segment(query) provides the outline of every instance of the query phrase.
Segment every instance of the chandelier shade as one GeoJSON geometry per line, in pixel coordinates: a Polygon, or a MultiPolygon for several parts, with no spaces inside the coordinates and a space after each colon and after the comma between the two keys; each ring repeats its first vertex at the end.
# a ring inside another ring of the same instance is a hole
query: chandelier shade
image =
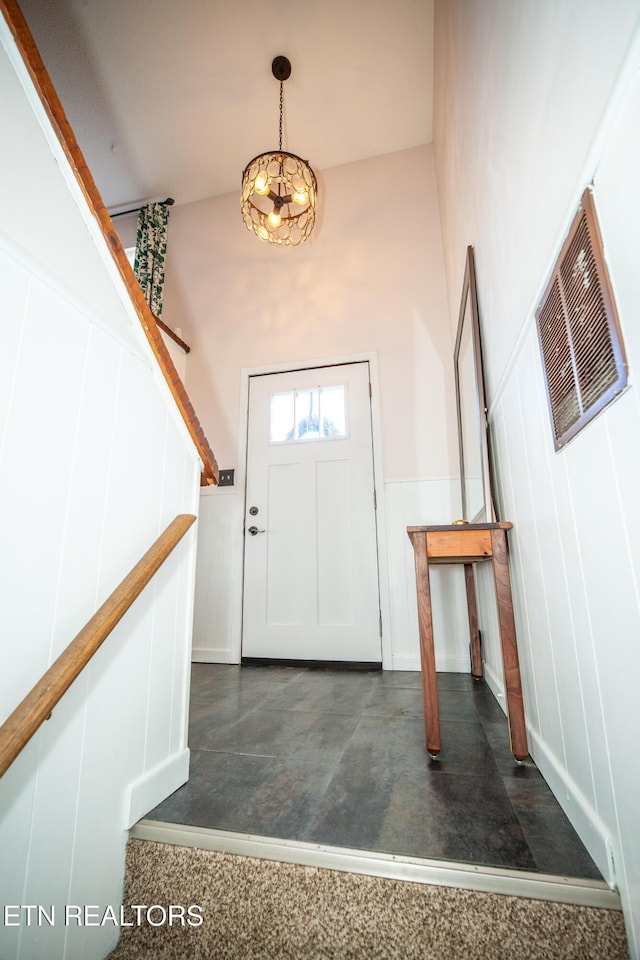
{"type": "Polygon", "coordinates": [[[282,149],[283,105],[283,81],[289,77],[291,70],[290,62],[284,57],[276,57],[272,64],[272,73],[280,82],[280,105],[279,148],[256,156],[245,167],[242,177],[241,211],[246,227],[263,240],[281,245],[296,246],[308,238],[315,224],[317,193],[317,183],[315,175],[307,161],[282,149]]]}
{"type": "Polygon", "coordinates": [[[294,246],[305,240],[312,231],[315,221],[317,186],[315,175],[309,164],[294,154],[280,151],[273,151],[258,156],[247,164],[242,176],[242,200],[241,207],[245,225],[261,239],[274,243],[294,246]]]}

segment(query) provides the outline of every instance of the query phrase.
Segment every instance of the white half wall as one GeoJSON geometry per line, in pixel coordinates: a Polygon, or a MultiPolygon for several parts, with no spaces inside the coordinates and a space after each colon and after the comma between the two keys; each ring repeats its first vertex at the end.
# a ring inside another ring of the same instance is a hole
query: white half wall
{"type": "Polygon", "coordinates": [[[239,662],[242,596],[243,537],[242,532],[244,497],[233,488],[211,487],[201,489],[198,547],[197,555],[192,659],[197,662],[217,662],[224,663],[239,662]]]}

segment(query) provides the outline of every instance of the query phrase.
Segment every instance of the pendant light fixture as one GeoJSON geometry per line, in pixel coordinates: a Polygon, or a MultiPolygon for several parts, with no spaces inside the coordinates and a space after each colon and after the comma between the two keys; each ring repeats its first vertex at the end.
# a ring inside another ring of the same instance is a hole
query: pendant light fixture
{"type": "Polygon", "coordinates": [[[272,74],[280,82],[279,121],[279,149],[261,154],[249,162],[243,171],[241,208],[245,225],[261,239],[283,245],[298,245],[310,235],[315,222],[317,187],[315,174],[307,162],[299,157],[282,149],[284,82],[291,75],[291,64],[285,56],[277,56],[272,63],[272,74]]]}

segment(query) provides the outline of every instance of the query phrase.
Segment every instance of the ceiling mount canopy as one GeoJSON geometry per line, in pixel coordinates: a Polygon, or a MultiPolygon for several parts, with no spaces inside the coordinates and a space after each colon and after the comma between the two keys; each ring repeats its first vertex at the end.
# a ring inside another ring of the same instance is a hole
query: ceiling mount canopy
{"type": "Polygon", "coordinates": [[[282,245],[298,245],[310,235],[315,222],[317,183],[315,175],[307,161],[282,149],[283,111],[284,104],[283,83],[291,75],[291,64],[285,56],[277,56],[272,63],[272,74],[280,84],[279,119],[279,150],[273,150],[259,155],[249,162],[243,171],[241,208],[246,227],[261,239],[282,245]]]}

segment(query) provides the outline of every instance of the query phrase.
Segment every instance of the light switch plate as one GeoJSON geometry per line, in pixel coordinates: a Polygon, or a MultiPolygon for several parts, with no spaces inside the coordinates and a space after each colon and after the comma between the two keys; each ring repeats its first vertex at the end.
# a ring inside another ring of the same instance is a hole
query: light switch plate
{"type": "Polygon", "coordinates": [[[227,470],[220,469],[219,472],[218,486],[234,486],[234,469],[225,469],[227,470]]]}

